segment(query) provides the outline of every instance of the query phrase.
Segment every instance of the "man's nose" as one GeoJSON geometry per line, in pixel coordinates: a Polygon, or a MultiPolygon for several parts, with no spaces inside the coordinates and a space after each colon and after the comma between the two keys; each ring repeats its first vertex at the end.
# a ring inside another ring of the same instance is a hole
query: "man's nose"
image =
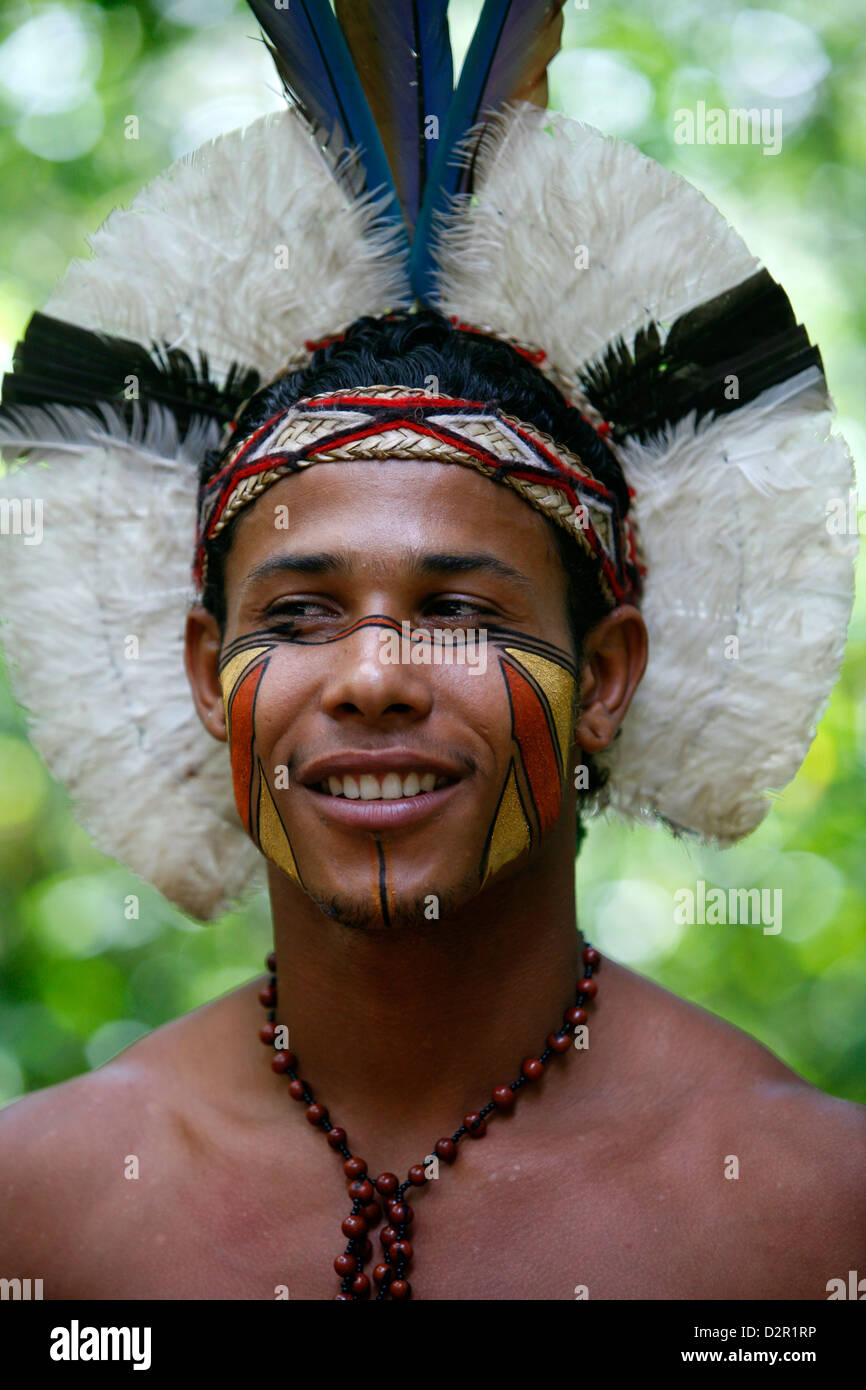
{"type": "Polygon", "coordinates": [[[432,708],[432,693],[428,667],[412,665],[407,659],[409,642],[403,642],[393,628],[371,624],[359,627],[352,633],[332,644],[329,655],[329,671],[322,698],[323,707],[334,719],[357,714],[368,720],[379,720],[386,716],[401,715],[411,720],[423,718],[432,708]]]}

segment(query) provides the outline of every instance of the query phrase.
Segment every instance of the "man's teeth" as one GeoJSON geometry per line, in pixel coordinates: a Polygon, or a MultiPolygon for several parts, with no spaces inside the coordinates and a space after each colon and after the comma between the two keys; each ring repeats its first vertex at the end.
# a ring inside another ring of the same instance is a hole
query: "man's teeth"
{"type": "Polygon", "coordinates": [[[344,796],[350,799],[372,800],[379,799],[394,799],[414,796],[424,792],[431,792],[437,787],[446,785],[451,780],[431,772],[420,773],[414,772],[404,775],[391,771],[381,777],[370,774],[355,776],[331,776],[320,784],[320,790],[335,796],[344,796]]]}

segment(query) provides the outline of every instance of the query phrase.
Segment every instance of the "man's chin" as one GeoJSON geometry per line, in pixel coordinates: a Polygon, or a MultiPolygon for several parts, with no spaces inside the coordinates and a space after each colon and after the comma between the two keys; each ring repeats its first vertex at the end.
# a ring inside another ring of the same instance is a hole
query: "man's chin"
{"type": "Polygon", "coordinates": [[[307,889],[310,898],[328,918],[348,928],[368,932],[390,932],[421,928],[436,928],[437,923],[452,916],[478,893],[478,886],[454,888],[443,893],[430,893],[422,895],[392,895],[388,904],[387,920],[383,914],[380,903],[368,897],[353,897],[345,894],[325,895],[307,889]]]}

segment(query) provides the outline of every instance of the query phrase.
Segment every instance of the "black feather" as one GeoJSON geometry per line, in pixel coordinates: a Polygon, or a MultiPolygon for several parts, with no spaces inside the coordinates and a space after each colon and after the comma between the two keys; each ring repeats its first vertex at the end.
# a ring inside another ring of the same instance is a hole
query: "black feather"
{"type": "Polygon", "coordinates": [[[194,416],[205,416],[225,423],[234,418],[237,407],[258,389],[261,380],[257,370],[232,364],[222,385],[211,379],[206,355],[200,351],[196,362],[185,351],[155,341],[149,349],[134,341],[90,330],[37,311],[32,315],[23,339],[15,347],[12,370],[3,376],[0,418],[6,413],[6,407],[57,404],[83,407],[99,418],[98,405],[107,401],[122,409],[127,422],[132,424],[136,403],[146,409],[149,403],[167,407],[175,414],[180,432],[185,433],[194,416]]]}
{"type": "Polygon", "coordinates": [[[579,378],[589,401],[610,424],[613,438],[633,437],[644,440],[696,410],[697,417],[728,413],[812,366],[823,371],[819,349],[811,345],[805,329],[797,323],[786,293],[764,269],[739,284],[675,320],[663,344],[657,322],[638,332],[631,350],[621,338],[608,347],[601,359],[582,370],[579,378]]]}

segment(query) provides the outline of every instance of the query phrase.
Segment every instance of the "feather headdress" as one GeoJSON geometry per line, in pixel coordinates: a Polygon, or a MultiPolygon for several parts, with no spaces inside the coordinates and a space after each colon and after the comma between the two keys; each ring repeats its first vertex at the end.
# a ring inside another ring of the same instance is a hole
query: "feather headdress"
{"type": "Polygon", "coordinates": [[[257,880],[261,858],[239,824],[223,750],[199,726],[183,673],[182,642],[198,516],[197,467],[249,394],[358,318],[427,302],[463,327],[519,343],[610,441],[629,485],[647,567],[641,606],[650,635],[650,662],[620,737],[606,754],[609,804],[627,817],[652,818],[725,845],[754,829],[803,759],[842,663],[858,538],[832,536],[825,523],[827,499],[848,494],[853,470],[844,440],[830,433],[832,408],[817,350],[797,323],[786,295],[700,192],[633,148],[546,109],[546,65],[558,46],[562,0],[486,0],[457,86],[453,79],[445,0],[396,0],[388,6],[296,0],[286,10],[250,0],[277,64],[290,107],[207,144],[151,183],[91,239],[93,258],[73,264],[41,313],[34,314],[3,384],[0,443],[5,458],[28,460],[3,480],[7,497],[44,501],[42,544],[8,546],[0,581],[2,635],[16,692],[30,713],[33,739],[100,844],[195,916],[212,917],[257,880]],[[275,248],[286,248],[285,268],[275,270],[275,248]]]}

